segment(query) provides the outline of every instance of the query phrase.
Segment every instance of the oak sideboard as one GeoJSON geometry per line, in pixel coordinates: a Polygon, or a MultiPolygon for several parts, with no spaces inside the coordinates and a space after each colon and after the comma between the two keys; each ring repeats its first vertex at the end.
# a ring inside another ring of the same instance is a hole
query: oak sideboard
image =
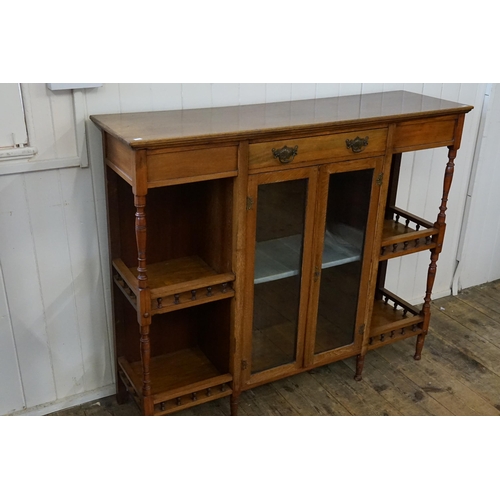
{"type": "Polygon", "coordinates": [[[102,130],[106,170],[110,257],[112,273],[117,396],[119,402],[132,395],[145,415],[164,415],[228,395],[232,414],[237,414],[239,394],[248,389],[349,357],[357,357],[355,379],[361,379],[366,353],[386,344],[411,338],[416,339],[415,360],[420,359],[429,324],[431,294],[445,232],[447,203],[464,122],[470,106],[402,91],[362,95],[242,106],[90,116],[92,121],[102,130]],[[448,147],[441,201],[436,199],[437,217],[431,222],[396,205],[402,153],[437,147],[448,147]],[[387,261],[418,252],[427,252],[430,258],[422,306],[414,306],[386,287],[387,261]]]}

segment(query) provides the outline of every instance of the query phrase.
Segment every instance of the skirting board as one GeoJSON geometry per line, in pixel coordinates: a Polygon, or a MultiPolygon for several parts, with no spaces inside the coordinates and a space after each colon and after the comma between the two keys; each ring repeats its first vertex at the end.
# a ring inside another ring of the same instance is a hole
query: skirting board
{"type": "Polygon", "coordinates": [[[41,416],[89,402],[113,395],[116,393],[116,388],[115,384],[111,384],[102,388],[76,395],[53,402],[22,410],[9,414],[11,416],[41,416]]]}

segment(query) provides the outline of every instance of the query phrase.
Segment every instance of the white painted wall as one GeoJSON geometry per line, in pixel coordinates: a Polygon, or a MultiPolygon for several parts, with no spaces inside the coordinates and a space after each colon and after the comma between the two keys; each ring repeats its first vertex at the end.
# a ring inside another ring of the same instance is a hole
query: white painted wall
{"type": "Polygon", "coordinates": [[[459,253],[460,259],[460,267],[458,275],[458,290],[464,288],[500,279],[500,107],[500,86],[497,84],[492,86],[485,115],[484,129],[478,141],[480,147],[477,154],[477,167],[472,177],[469,192],[470,209],[468,213],[468,221],[463,230],[463,250],[459,253]]]}
{"type": "MultiPolygon", "coordinates": [[[[469,177],[485,85],[481,84],[133,84],[104,84],[102,88],[80,91],[73,96],[71,91],[52,92],[43,84],[23,84],[30,146],[38,148],[38,154],[28,162],[0,162],[0,397],[0,414],[21,413],[44,413],[113,393],[112,351],[104,180],[100,133],[92,123],[87,122],[90,168],[62,168],[80,164],[82,157],[79,139],[82,119],[92,114],[219,106],[345,95],[403,89],[474,105],[476,109],[467,116],[462,146],[456,162],[456,174],[449,202],[447,235],[444,250],[439,262],[434,297],[449,294],[456,263],[456,255],[469,177]]],[[[431,220],[435,220],[440,202],[446,149],[404,155],[399,205],[431,220]]],[[[411,302],[422,302],[429,255],[419,254],[391,264],[390,287],[411,302]]],[[[491,202],[498,203],[488,180],[499,141],[492,140],[500,127],[492,122],[482,168],[478,174],[490,194],[491,202]]],[[[500,267],[491,251],[482,264],[489,266],[488,278],[500,277],[500,267]]],[[[491,242],[491,232],[483,231],[479,237],[491,242]]],[[[478,205],[471,220],[482,216],[482,208],[478,205]]],[[[497,223],[495,245],[499,245],[499,227],[497,223]]]]}

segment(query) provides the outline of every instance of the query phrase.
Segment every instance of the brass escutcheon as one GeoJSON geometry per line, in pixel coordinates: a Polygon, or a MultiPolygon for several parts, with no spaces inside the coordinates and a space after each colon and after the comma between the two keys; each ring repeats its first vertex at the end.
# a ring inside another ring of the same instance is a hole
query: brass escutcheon
{"type": "Polygon", "coordinates": [[[297,154],[298,146],[291,148],[285,145],[283,148],[277,149],[272,149],[273,156],[278,159],[282,164],[290,163],[294,158],[297,154]]]}
{"type": "Polygon", "coordinates": [[[353,153],[359,153],[363,151],[368,144],[369,138],[367,135],[365,138],[360,138],[358,135],[354,140],[347,139],[346,142],[347,149],[351,149],[353,153]]]}

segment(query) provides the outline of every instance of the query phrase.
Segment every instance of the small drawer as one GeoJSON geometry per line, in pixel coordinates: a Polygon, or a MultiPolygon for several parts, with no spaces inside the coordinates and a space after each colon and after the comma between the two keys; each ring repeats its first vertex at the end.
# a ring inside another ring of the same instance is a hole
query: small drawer
{"type": "Polygon", "coordinates": [[[171,151],[167,150],[149,151],[147,158],[148,171],[147,176],[149,187],[155,187],[198,179],[203,180],[215,178],[237,176],[237,154],[238,150],[236,146],[227,146],[225,147],[207,148],[171,151]]]}
{"type": "Polygon", "coordinates": [[[368,157],[383,154],[386,148],[387,128],[382,128],[303,138],[279,140],[270,142],[257,143],[249,145],[249,168],[253,170],[280,167],[285,168],[306,163],[322,163],[341,160],[368,157]]]}
{"type": "Polygon", "coordinates": [[[394,151],[401,152],[408,150],[424,149],[433,147],[451,145],[454,141],[456,122],[456,118],[447,118],[445,119],[424,121],[422,120],[410,122],[404,122],[397,125],[394,138],[394,151]]]}

